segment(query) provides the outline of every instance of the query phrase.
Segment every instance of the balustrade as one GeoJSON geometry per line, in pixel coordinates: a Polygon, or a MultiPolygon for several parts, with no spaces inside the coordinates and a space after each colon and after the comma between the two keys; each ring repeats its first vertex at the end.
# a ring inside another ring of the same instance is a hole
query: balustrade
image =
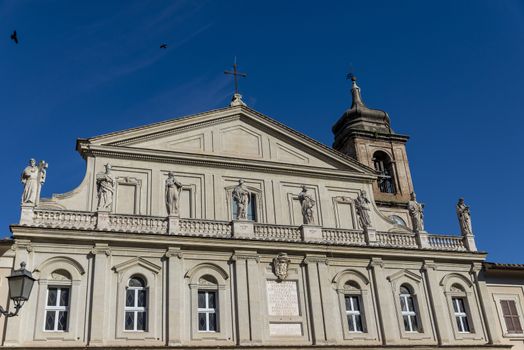
{"type": "MultiPolygon", "coordinates": [[[[29,223],[23,223],[26,225],[39,227],[90,230],[100,230],[97,226],[97,213],[91,212],[40,209],[34,209],[29,223]]],[[[168,221],[166,217],[161,217],[134,215],[108,214],[108,224],[106,230],[122,232],[152,234],[168,234],[168,221]]],[[[232,222],[198,219],[180,219],[176,235],[228,238],[232,238],[232,222]]],[[[297,242],[302,242],[300,227],[296,226],[255,223],[251,235],[254,240],[297,242]]],[[[339,245],[366,246],[365,232],[358,230],[350,230],[330,228],[322,228],[322,239],[319,243],[339,245]]],[[[418,249],[417,234],[409,233],[376,232],[376,245],[382,247],[403,248],[418,249]]],[[[468,251],[462,237],[456,236],[433,235],[429,234],[427,241],[430,249],[453,251],[468,251]]]]}

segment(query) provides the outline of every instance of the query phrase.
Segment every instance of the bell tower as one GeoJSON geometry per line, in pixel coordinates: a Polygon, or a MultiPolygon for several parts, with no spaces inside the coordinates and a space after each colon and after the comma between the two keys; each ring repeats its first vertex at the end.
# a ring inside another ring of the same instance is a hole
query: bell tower
{"type": "Polygon", "coordinates": [[[414,191],[411,176],[405,145],[409,137],[405,135],[397,134],[392,130],[389,116],[385,111],[368,108],[363,102],[360,88],[357,84],[357,78],[350,74],[352,85],[351,91],[352,97],[352,106],[346,110],[332,128],[335,137],[333,148],[352,157],[361,163],[375,169],[377,173],[377,180],[373,186],[375,201],[385,215],[400,224],[405,224],[409,226],[410,220],[407,211],[407,207],[410,197],[410,193],[414,191]],[[399,221],[397,217],[401,218],[404,222],[399,221]]]}

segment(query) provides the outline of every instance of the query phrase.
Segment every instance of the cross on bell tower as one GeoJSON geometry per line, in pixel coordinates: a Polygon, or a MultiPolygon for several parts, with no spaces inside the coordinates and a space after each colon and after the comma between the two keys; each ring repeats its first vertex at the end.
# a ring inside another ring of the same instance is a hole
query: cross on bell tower
{"type": "Polygon", "coordinates": [[[243,77],[243,78],[247,77],[247,73],[238,72],[236,58],[235,56],[233,67],[233,71],[228,70],[224,71],[224,74],[228,75],[232,75],[234,78],[235,90],[230,106],[237,106],[241,105],[246,106],[246,105],[242,100],[242,96],[239,92],[238,85],[238,77],[243,77]]]}

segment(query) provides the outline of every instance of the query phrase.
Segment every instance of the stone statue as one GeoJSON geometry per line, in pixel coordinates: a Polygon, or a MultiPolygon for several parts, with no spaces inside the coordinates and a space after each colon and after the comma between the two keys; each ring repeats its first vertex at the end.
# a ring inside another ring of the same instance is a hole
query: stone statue
{"type": "Polygon", "coordinates": [[[314,224],[313,207],[315,206],[316,202],[311,195],[307,193],[307,189],[305,185],[302,186],[302,191],[299,193],[298,198],[300,202],[303,219],[303,223],[307,225],[314,224]]]}
{"type": "Polygon", "coordinates": [[[273,259],[273,271],[276,276],[279,282],[287,278],[288,272],[288,268],[290,260],[287,254],[285,253],[279,253],[279,255],[273,259]]]}
{"type": "Polygon", "coordinates": [[[36,160],[32,158],[29,162],[29,164],[24,170],[21,176],[21,181],[24,185],[24,188],[22,196],[22,205],[34,206],[38,204],[41,188],[46,178],[46,171],[48,164],[44,161],[40,162],[39,166],[36,165],[36,160]]]}
{"type": "Polygon", "coordinates": [[[408,208],[412,221],[413,225],[413,229],[415,232],[424,231],[424,213],[423,215],[424,204],[420,203],[416,201],[416,195],[413,191],[410,196],[411,196],[411,198],[408,204],[408,208]]]}
{"type": "Polygon", "coordinates": [[[112,168],[110,164],[105,164],[105,172],[101,172],[96,175],[96,180],[98,201],[97,210],[104,211],[111,211],[112,207],[114,192],[115,184],[115,180],[111,172],[112,168]]]}
{"type": "Polygon", "coordinates": [[[365,230],[371,226],[370,211],[370,201],[367,197],[366,191],[362,190],[358,196],[354,201],[356,210],[359,220],[361,227],[365,230]]]}
{"type": "Polygon", "coordinates": [[[470,212],[469,206],[466,205],[463,198],[460,198],[456,206],[456,211],[459,221],[461,231],[462,235],[471,235],[473,234],[472,230],[470,212]]]}
{"type": "Polygon", "coordinates": [[[232,193],[233,199],[236,204],[237,211],[237,215],[236,220],[247,220],[247,213],[248,207],[250,200],[250,192],[246,189],[244,180],[240,179],[238,185],[234,189],[232,193]]]}
{"type": "Polygon", "coordinates": [[[168,215],[172,215],[179,216],[180,196],[182,189],[182,185],[175,177],[174,172],[169,172],[167,178],[165,182],[165,199],[166,207],[168,215]]]}

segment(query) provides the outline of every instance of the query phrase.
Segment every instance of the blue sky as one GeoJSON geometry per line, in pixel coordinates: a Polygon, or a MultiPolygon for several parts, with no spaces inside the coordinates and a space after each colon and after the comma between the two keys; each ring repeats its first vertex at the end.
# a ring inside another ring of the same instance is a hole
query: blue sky
{"type": "Polygon", "coordinates": [[[395,131],[410,135],[408,154],[418,199],[426,204],[426,228],[432,233],[455,233],[459,231],[454,208],[458,196],[464,196],[472,211],[473,226],[480,249],[489,251],[489,261],[524,263],[521,251],[524,241],[521,202],[524,192],[522,144],[517,142],[524,126],[524,2],[518,1],[245,1],[0,1],[0,67],[1,165],[0,236],[9,236],[9,224],[18,222],[21,185],[18,177],[30,156],[50,163],[43,196],[69,191],[79,184],[86,168],[82,159],[75,151],[75,140],[228,105],[233,86],[231,79],[223,74],[237,55],[240,69],[250,74],[239,85],[248,105],[330,146],[333,140],[330,128],[350,104],[349,86],[344,77],[352,64],[367,105],[388,111],[395,131]],[[14,28],[19,32],[20,44],[15,46],[8,38],[14,28]],[[168,43],[168,50],[158,49],[161,42],[168,43]]]}

